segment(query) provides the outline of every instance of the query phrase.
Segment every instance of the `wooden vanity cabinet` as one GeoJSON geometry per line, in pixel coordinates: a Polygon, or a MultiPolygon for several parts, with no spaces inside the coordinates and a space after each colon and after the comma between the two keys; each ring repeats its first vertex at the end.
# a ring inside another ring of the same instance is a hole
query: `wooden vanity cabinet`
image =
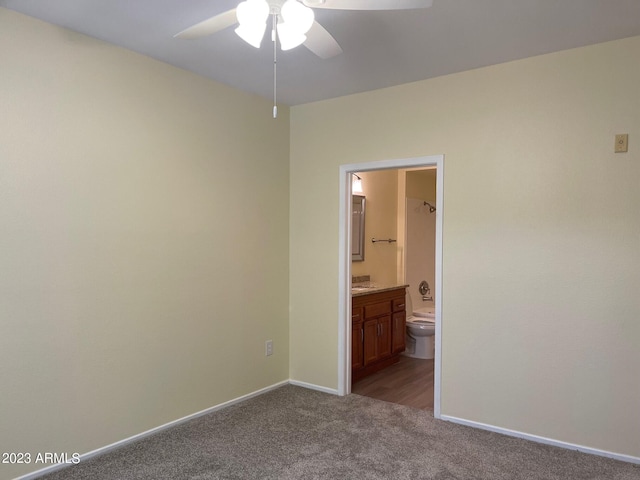
{"type": "Polygon", "coordinates": [[[352,371],[359,369],[363,367],[363,348],[364,342],[363,319],[363,309],[361,305],[360,307],[352,307],[352,371]]]}
{"type": "Polygon", "coordinates": [[[401,353],[405,350],[406,315],[405,296],[401,298],[399,297],[393,299],[392,308],[393,312],[392,321],[392,354],[401,353]]]}
{"type": "Polygon", "coordinates": [[[400,354],[405,350],[405,324],[406,320],[405,303],[405,287],[352,297],[352,381],[356,381],[368,375],[397,362],[400,354]]]}

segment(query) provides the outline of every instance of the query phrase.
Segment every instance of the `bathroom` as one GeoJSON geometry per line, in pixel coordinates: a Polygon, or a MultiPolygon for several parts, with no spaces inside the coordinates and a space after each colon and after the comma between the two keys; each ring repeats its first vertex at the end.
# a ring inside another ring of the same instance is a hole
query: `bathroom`
{"type": "MultiPolygon", "coordinates": [[[[435,268],[436,194],[436,168],[406,169],[359,172],[354,176],[353,195],[365,197],[363,241],[363,260],[353,260],[351,266],[351,273],[354,280],[361,282],[369,277],[371,286],[407,286],[405,306],[407,323],[428,330],[428,337],[422,338],[412,335],[405,335],[405,347],[395,363],[361,379],[357,378],[352,384],[351,392],[429,410],[433,410],[433,381],[435,330],[434,325],[435,268]],[[424,312],[426,318],[414,317],[413,312],[421,316],[424,312]]],[[[354,217],[354,236],[357,236],[358,228],[354,217]]]]}

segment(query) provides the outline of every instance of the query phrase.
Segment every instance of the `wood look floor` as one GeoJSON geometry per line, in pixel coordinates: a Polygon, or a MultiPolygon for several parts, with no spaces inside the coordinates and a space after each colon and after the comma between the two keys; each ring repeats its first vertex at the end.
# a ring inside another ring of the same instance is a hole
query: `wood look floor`
{"type": "Polygon", "coordinates": [[[361,395],[385,401],[404,405],[425,410],[433,410],[434,384],[434,360],[417,359],[404,356],[401,356],[399,362],[360,380],[352,385],[352,393],[361,395]]]}

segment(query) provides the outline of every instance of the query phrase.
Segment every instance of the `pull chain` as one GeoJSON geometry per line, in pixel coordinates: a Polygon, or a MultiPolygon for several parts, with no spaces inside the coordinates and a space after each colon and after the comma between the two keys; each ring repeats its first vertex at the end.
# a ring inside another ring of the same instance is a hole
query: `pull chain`
{"type": "Polygon", "coordinates": [[[273,52],[274,65],[273,76],[273,97],[274,101],[273,110],[273,119],[277,118],[277,28],[277,15],[275,12],[273,15],[272,30],[273,52]]]}

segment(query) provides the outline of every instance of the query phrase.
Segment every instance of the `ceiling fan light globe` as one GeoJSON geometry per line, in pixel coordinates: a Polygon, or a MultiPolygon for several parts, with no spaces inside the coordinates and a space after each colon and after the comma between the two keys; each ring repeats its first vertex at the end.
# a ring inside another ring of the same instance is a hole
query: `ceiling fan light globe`
{"type": "Polygon", "coordinates": [[[245,0],[239,4],[236,10],[236,14],[239,25],[249,25],[266,24],[266,21],[269,15],[270,8],[266,0],[245,0]]]}
{"type": "Polygon", "coordinates": [[[286,23],[297,30],[299,33],[304,34],[309,31],[314,21],[314,14],[312,9],[300,3],[296,0],[287,0],[283,5],[281,9],[281,15],[286,23]]]}
{"type": "Polygon", "coordinates": [[[285,51],[290,50],[299,46],[305,42],[307,38],[305,34],[300,34],[299,36],[297,35],[293,41],[289,42],[284,42],[281,40],[280,44],[281,46],[281,50],[285,51]]]}
{"type": "Polygon", "coordinates": [[[286,23],[280,23],[277,25],[278,37],[280,41],[281,50],[285,51],[290,50],[300,45],[306,41],[306,36],[302,33],[300,33],[297,29],[293,28],[289,24],[285,22],[286,23]]]}
{"type": "Polygon", "coordinates": [[[250,45],[256,48],[260,48],[261,44],[266,28],[266,23],[261,26],[259,25],[242,25],[242,24],[235,29],[235,33],[246,42],[250,45]]]}

